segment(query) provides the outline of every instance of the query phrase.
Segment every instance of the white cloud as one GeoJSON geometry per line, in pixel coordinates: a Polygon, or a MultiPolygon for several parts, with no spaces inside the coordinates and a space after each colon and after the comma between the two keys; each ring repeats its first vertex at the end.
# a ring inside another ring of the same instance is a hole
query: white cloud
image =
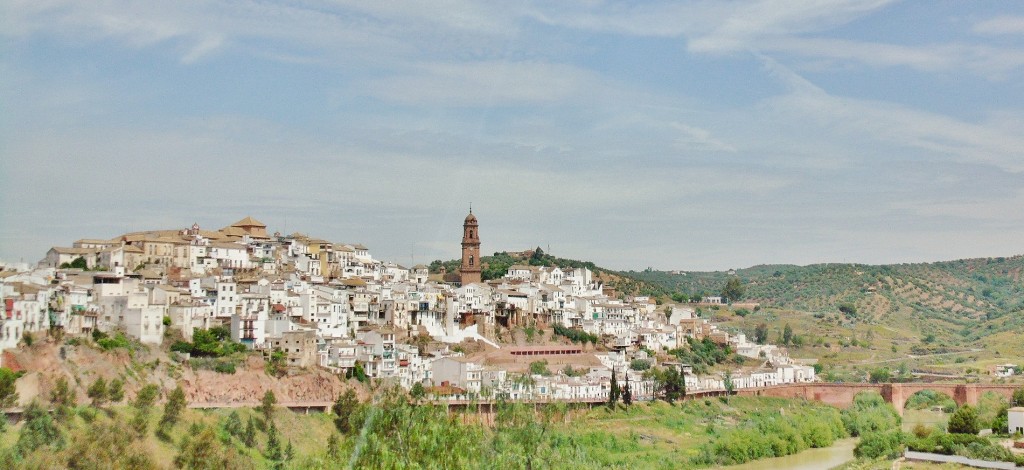
{"type": "Polygon", "coordinates": [[[806,33],[819,32],[845,23],[886,6],[892,0],[853,0],[839,1],[827,0],[805,1],[781,0],[765,0],[760,2],[741,4],[732,12],[720,19],[716,26],[706,33],[692,35],[688,46],[689,50],[696,52],[730,52],[739,50],[758,49],[758,45],[767,38],[782,37],[806,33]]]}
{"type": "Polygon", "coordinates": [[[210,54],[221,47],[223,45],[224,41],[223,37],[216,35],[203,38],[196,43],[181,59],[183,63],[188,64],[193,63],[205,56],[210,54]]]}
{"type": "Polygon", "coordinates": [[[681,148],[692,148],[705,149],[715,151],[736,152],[736,148],[712,137],[710,131],[697,127],[690,126],[679,122],[672,122],[672,127],[678,130],[680,134],[676,141],[677,145],[681,148]]]}
{"type": "Polygon", "coordinates": [[[1020,133],[1008,130],[1004,124],[989,122],[973,123],[938,114],[917,110],[886,102],[832,96],[797,74],[769,58],[762,56],[765,65],[777,77],[791,87],[791,93],[766,100],[761,107],[767,113],[788,113],[784,119],[795,119],[839,135],[853,135],[899,147],[912,147],[929,151],[938,156],[948,156],[964,161],[985,162],[1010,171],[1024,171],[1024,161],[1019,156],[1019,149],[1024,148],[1024,138],[1020,133]]]}
{"type": "Polygon", "coordinates": [[[588,71],[568,65],[537,62],[486,61],[460,64],[440,63],[424,65],[416,68],[408,74],[382,78],[363,83],[360,87],[368,94],[382,100],[410,104],[429,104],[447,106],[480,106],[489,107],[520,104],[550,104],[574,97],[589,96],[592,89],[599,86],[597,77],[588,71]]]}
{"type": "Polygon", "coordinates": [[[1024,17],[1020,16],[1000,16],[994,18],[976,23],[973,29],[975,33],[990,35],[997,35],[1001,34],[1016,35],[1024,34],[1024,17]]]}

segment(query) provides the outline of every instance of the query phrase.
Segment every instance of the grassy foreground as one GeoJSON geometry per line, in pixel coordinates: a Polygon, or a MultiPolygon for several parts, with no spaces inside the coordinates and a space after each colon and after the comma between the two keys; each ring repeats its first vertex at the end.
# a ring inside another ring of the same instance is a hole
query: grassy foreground
{"type": "Polygon", "coordinates": [[[670,404],[661,401],[634,405],[628,408],[620,406],[613,410],[603,407],[590,410],[562,429],[568,435],[574,436],[581,445],[583,453],[603,466],[630,468],[652,468],[709,467],[741,463],[762,458],[790,455],[812,447],[827,447],[846,434],[839,411],[832,407],[813,402],[771,398],[733,397],[727,402],[720,399],[703,399],[670,404]]]}
{"type": "Polygon", "coordinates": [[[410,405],[405,395],[386,390],[378,398],[375,406],[348,403],[341,414],[297,414],[278,408],[272,413],[273,432],[261,411],[250,409],[203,411],[186,409],[162,439],[157,437],[160,409],[151,411],[145,431],[139,432],[133,406],[118,406],[100,410],[82,405],[62,414],[55,411],[37,413],[36,417],[8,427],[0,436],[0,462],[6,468],[497,468],[702,468],[790,454],[812,447],[825,447],[846,434],[838,410],[818,403],[770,398],[734,397],[727,402],[719,399],[687,401],[674,404],[659,402],[579,410],[564,406],[535,407],[516,404],[499,409],[491,424],[485,426],[475,413],[449,413],[441,407],[410,405]],[[248,434],[230,423],[255,423],[256,431],[248,434]],[[276,437],[276,448],[270,443],[272,432],[276,437]]]}

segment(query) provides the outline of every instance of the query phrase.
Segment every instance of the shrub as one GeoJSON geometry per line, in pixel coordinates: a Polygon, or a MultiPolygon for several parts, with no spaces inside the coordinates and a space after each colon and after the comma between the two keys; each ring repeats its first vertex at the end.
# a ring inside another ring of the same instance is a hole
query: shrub
{"type": "Polygon", "coordinates": [[[97,340],[97,344],[105,351],[108,351],[119,348],[128,348],[130,344],[127,337],[123,333],[119,332],[113,337],[106,337],[106,335],[97,340]]]}
{"type": "Polygon", "coordinates": [[[919,423],[914,426],[912,432],[916,438],[926,438],[932,434],[933,430],[929,427],[923,424],[919,423]]]}
{"type": "Polygon", "coordinates": [[[555,335],[559,335],[567,338],[574,343],[585,343],[589,342],[592,344],[596,345],[599,339],[596,335],[590,334],[580,330],[569,328],[557,324],[553,327],[555,335]]]}
{"type": "Polygon", "coordinates": [[[236,366],[234,362],[228,361],[218,361],[214,367],[214,371],[219,373],[228,374],[236,374],[236,366]]]}
{"type": "Polygon", "coordinates": [[[698,465],[717,466],[736,464],[768,457],[774,457],[794,454],[810,447],[817,448],[831,446],[836,439],[846,436],[838,411],[821,405],[805,408],[789,408],[784,415],[776,411],[755,411],[748,414],[747,420],[732,428],[716,430],[716,437],[699,448],[697,456],[691,462],[698,465]]]}
{"type": "Polygon", "coordinates": [[[887,459],[894,459],[899,457],[902,453],[906,437],[904,433],[898,430],[893,430],[884,432],[873,432],[863,435],[860,439],[854,450],[854,455],[859,458],[874,459],[884,457],[887,459]]]}
{"type": "Polygon", "coordinates": [[[980,430],[980,426],[976,409],[969,405],[964,405],[955,411],[949,420],[947,429],[950,434],[960,434],[977,435],[980,430]]]}
{"type": "Polygon", "coordinates": [[[536,361],[529,364],[529,370],[531,375],[537,375],[548,376],[552,375],[551,371],[548,368],[548,363],[545,359],[540,361],[536,361]]]}
{"type": "Polygon", "coordinates": [[[879,394],[871,392],[865,392],[857,395],[852,406],[842,411],[842,421],[847,431],[854,437],[882,431],[888,431],[899,428],[901,419],[896,411],[891,405],[887,404],[879,394]]]}
{"type": "Polygon", "coordinates": [[[641,359],[633,359],[630,363],[630,369],[636,371],[644,371],[650,369],[651,365],[649,361],[641,359]]]}

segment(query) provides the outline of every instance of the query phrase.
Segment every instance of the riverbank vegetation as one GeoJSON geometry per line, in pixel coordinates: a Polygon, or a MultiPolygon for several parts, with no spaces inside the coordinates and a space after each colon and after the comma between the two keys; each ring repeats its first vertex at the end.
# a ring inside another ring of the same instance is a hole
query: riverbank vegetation
{"type": "Polygon", "coordinates": [[[353,390],[340,396],[329,414],[302,415],[275,409],[271,394],[260,407],[203,411],[186,409],[181,391],[159,390],[153,385],[146,397],[127,397],[128,405],[80,404],[56,392],[49,404],[36,403],[26,409],[21,422],[0,435],[0,467],[11,468],[413,468],[708,468],[794,454],[807,449],[827,447],[845,436],[860,436],[855,452],[862,462],[892,458],[907,449],[991,459],[1013,458],[983,437],[921,427],[912,433],[901,432],[899,415],[876,394],[860,394],[852,407],[842,411],[818,402],[761,397],[699,398],[670,403],[662,401],[604,406],[500,404],[492,412],[488,407],[472,405],[463,411],[451,412],[445,407],[428,405],[398,389],[376,388],[371,401],[361,401],[353,390]]]}
{"type": "MultiPolygon", "coordinates": [[[[911,432],[903,431],[894,410],[877,394],[863,393],[855,397],[855,405],[844,411],[844,421],[851,430],[856,428],[861,438],[853,452],[859,461],[843,468],[868,468],[872,462],[886,462],[899,457],[906,450],[946,455],[955,455],[982,460],[1014,462],[1018,465],[1024,465],[1024,458],[1013,454],[999,442],[1006,437],[1007,429],[1002,425],[1008,403],[999,397],[983,396],[978,407],[967,405],[956,408],[946,424],[938,426],[915,425],[911,432]],[[990,436],[978,436],[979,431],[983,428],[991,428],[994,434],[990,436]],[[981,417],[979,410],[984,410],[985,417],[981,417]]],[[[917,408],[932,406],[945,408],[951,405],[947,399],[925,390],[907,401],[917,408]]]]}
{"type": "Polygon", "coordinates": [[[740,397],[687,400],[671,404],[662,401],[592,408],[561,404],[544,405],[510,404],[498,406],[493,414],[472,405],[465,411],[451,413],[444,407],[427,405],[397,389],[378,389],[371,402],[361,402],[354,393],[342,394],[330,414],[301,415],[270,407],[209,410],[186,409],[178,393],[151,387],[151,397],[126,399],[127,405],[77,404],[64,397],[54,397],[55,402],[28,407],[22,420],[0,436],[0,466],[7,468],[351,468],[608,468],[701,468],[792,454],[811,447],[825,447],[848,434],[839,410],[816,402],[770,398],[740,397]]]}

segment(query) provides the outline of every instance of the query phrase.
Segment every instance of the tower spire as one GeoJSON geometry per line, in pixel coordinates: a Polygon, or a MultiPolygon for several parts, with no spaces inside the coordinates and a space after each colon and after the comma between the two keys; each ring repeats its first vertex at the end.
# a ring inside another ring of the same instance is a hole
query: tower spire
{"type": "Polygon", "coordinates": [[[470,203],[470,213],[466,216],[463,227],[462,252],[462,263],[460,269],[460,280],[462,285],[481,282],[481,276],[480,243],[477,218],[472,212],[470,203]]]}

